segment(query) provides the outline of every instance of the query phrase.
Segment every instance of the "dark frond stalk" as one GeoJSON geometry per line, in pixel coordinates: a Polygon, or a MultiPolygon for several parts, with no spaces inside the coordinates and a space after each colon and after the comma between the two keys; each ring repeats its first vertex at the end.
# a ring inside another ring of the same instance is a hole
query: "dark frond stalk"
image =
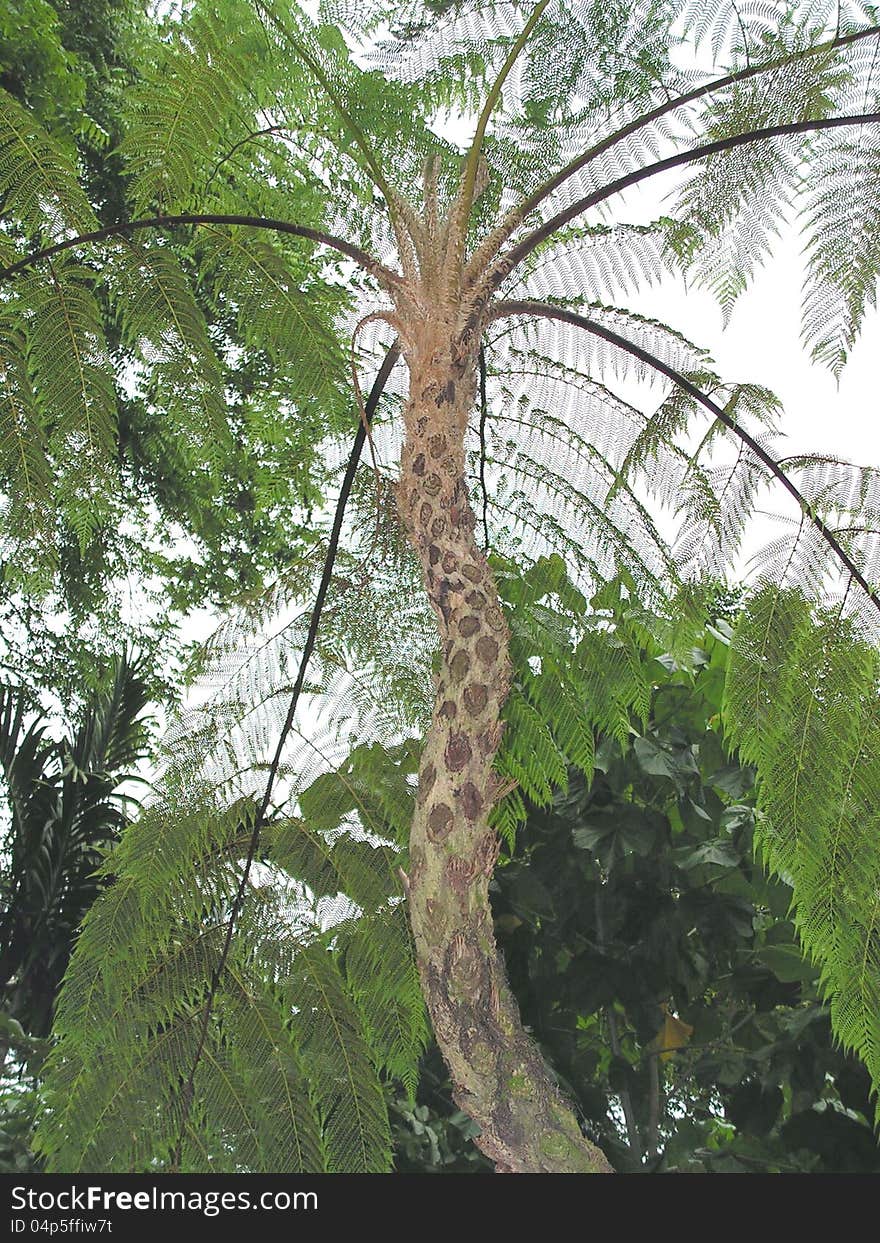
{"type": "Polygon", "coordinates": [[[734,135],[681,152],[622,176],[573,203],[536,228],[495,262],[486,277],[484,297],[496,290],[503,281],[529,254],[579,215],[609,198],[652,177],[699,160],[749,144],[789,135],[880,123],[880,112],[869,113],[780,124],[734,135]]]}
{"type": "Polygon", "coordinates": [[[486,425],[488,417],[487,378],[487,369],[485,349],[481,346],[479,353],[479,397],[480,409],[479,428],[480,450],[480,478],[482,497],[482,518],[484,549],[488,553],[490,544],[488,524],[488,494],[486,480],[486,462],[487,458],[486,435],[486,425]]]}
{"type": "Polygon", "coordinates": [[[787,64],[829,53],[863,39],[880,35],[880,25],[833,38],[783,57],[779,57],[719,77],[661,104],[599,141],[573,159],[531,194],[511,209],[494,236],[495,245],[500,246],[520,223],[525,219],[550,195],[569,179],[617,144],[658,120],[677,110],[716,92],[787,64]]]}
{"type": "Polygon", "coordinates": [[[261,137],[278,135],[290,132],[290,126],[286,124],[274,124],[251,131],[231,145],[227,151],[219,158],[205,182],[205,190],[207,190],[222,168],[233,158],[235,154],[245,146],[261,137]]]}
{"type": "Polygon", "coordinates": [[[403,198],[394,188],[384,174],[378,158],[364,131],[346,105],[344,99],[318,61],[264,0],[257,0],[257,9],[293,48],[296,54],[319,85],[361,154],[365,171],[384,199],[387,207],[400,258],[405,270],[409,267],[414,274],[415,266],[413,251],[415,216],[403,198]]]}
{"type": "Polygon", "coordinates": [[[186,1131],[193,1102],[195,1077],[203,1054],[216,996],[228,958],[236,925],[243,905],[283,752],[293,724],[309,661],[314,648],[325,601],[333,574],[346,507],[369,428],[384,388],[400,353],[396,341],[388,350],[363,408],[338,498],[320,582],[313,607],[287,714],[270,767],[264,792],[253,822],[240,881],[226,924],[226,933],[220,956],[212,975],[200,1025],[199,1038],[187,1080],[181,1092],[180,1121],[178,1136],[172,1158],[172,1171],[179,1171],[186,1131]]]}
{"type": "Polygon", "coordinates": [[[515,209],[523,220],[567,180],[615,145],[676,110],[716,92],[758,75],[813,56],[820,56],[864,39],[880,35],[880,26],[872,26],[867,30],[861,30],[808,47],[789,56],[778,56],[759,65],[750,65],[744,70],[726,74],[665,102],[609,135],[579,155],[525,199],[515,209]]]}
{"type": "Polygon", "coordinates": [[[420,327],[416,343],[406,350],[411,375],[398,501],[402,520],[422,566],[426,590],[437,619],[441,653],[432,720],[426,737],[410,839],[410,868],[406,890],[420,976],[436,1038],[452,1077],[455,1102],[481,1127],[476,1143],[501,1172],[611,1172],[603,1154],[584,1138],[571,1107],[564,1102],[541,1055],[524,1030],[495,940],[488,890],[500,846],[496,831],[489,825],[489,814],[500,790],[492,767],[502,733],[500,714],[508,694],[510,679],[509,636],[493,574],[474,534],[476,518],[470,504],[465,477],[464,436],[478,384],[476,348],[460,348],[443,322],[420,327]]]}
{"type": "Polygon", "coordinates": [[[500,301],[488,317],[493,320],[510,316],[525,316],[550,319],[583,329],[628,353],[669,379],[688,394],[745,443],[752,452],[796,501],[804,518],[816,528],[840,562],[880,611],[880,593],[869,584],[837,539],[834,533],[816,513],[783,468],[734,418],[683,375],[648,351],[606,327],[574,312],[537,301],[500,301]]]}
{"type": "Polygon", "coordinates": [[[282,220],[247,215],[186,213],[178,215],[149,217],[115,224],[53,244],[37,251],[0,270],[0,281],[7,280],[19,272],[68,250],[146,229],[168,229],[181,226],[216,225],[236,225],[272,231],[302,238],[333,249],[351,259],[388,289],[399,284],[400,277],[368,253],[340,238],[317,229],[282,220]]]}

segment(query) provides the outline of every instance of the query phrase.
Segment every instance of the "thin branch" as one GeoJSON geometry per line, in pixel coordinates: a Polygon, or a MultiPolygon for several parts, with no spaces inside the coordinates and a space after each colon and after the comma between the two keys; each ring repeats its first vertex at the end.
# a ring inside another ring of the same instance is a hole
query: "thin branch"
{"type": "Polygon", "coordinates": [[[233,144],[218,160],[205,182],[204,190],[207,190],[213,180],[217,175],[222,167],[244,146],[260,137],[283,134],[290,131],[291,127],[285,123],[267,126],[247,133],[233,144]]]}
{"type": "Polygon", "coordinates": [[[482,520],[484,540],[484,551],[488,553],[490,544],[488,526],[488,495],[485,472],[486,464],[486,423],[488,415],[487,386],[487,369],[485,353],[485,349],[481,346],[478,357],[479,373],[479,387],[480,409],[479,429],[480,451],[480,480],[482,495],[482,520]]]}
{"type": "Polygon", "coordinates": [[[0,270],[0,281],[10,278],[18,272],[73,248],[148,228],[172,228],[185,225],[237,225],[268,230],[303,238],[333,249],[351,259],[382,283],[393,286],[399,283],[400,277],[368,253],[340,238],[316,229],[287,221],[248,215],[224,214],[186,214],[150,217],[119,223],[65,240],[44,248],[0,270]]]}
{"type": "Polygon", "coordinates": [[[401,351],[396,341],[387,352],[364,407],[364,417],[360,419],[338,498],[322,574],[312,611],[287,714],[270,767],[263,796],[255,817],[241,878],[228,919],[226,935],[220,957],[213,972],[202,1019],[198,1044],[182,1096],[181,1122],[172,1159],[172,1170],[179,1170],[185,1133],[193,1100],[195,1076],[205,1048],[209,1024],[221,978],[230,952],[235,927],[242,908],[285,745],[292,729],[309,661],[315,645],[325,600],[332,578],[345,511],[367,434],[367,426],[371,422],[388,379],[401,351]]]}
{"type": "MultiPolygon", "coordinates": [[[[640,1164],[643,1159],[643,1150],[639,1127],[629,1088],[625,1086],[619,1090],[625,1122],[629,1147],[640,1164]]],[[[598,950],[604,952],[606,943],[604,913],[604,882],[597,874],[595,896],[595,918],[598,950]]],[[[622,1052],[613,997],[605,1008],[608,1025],[612,1055],[620,1059],[622,1052]]]]}
{"type": "Polygon", "coordinates": [[[493,292],[510,273],[524,258],[556,232],[585,211],[611,197],[649,178],[689,163],[745,145],[777,137],[844,127],[880,123],[880,111],[856,116],[846,116],[790,123],[767,127],[717,140],[669,157],[620,177],[572,204],[539,226],[502,256],[488,273],[487,292],[493,292]]]}
{"type": "Polygon", "coordinates": [[[509,301],[498,303],[489,317],[490,320],[517,315],[551,319],[581,328],[619,348],[665,376],[687,393],[744,442],[754,454],[796,501],[802,513],[820,533],[836,556],[880,611],[880,592],[872,588],[837,539],[834,533],[814,511],[811,505],[775,459],[719,405],[706,395],[682,374],[640,346],[600,324],[572,311],[536,301],[509,301]]]}
{"type": "Polygon", "coordinates": [[[710,94],[760,74],[796,61],[834,50],[862,39],[880,35],[880,25],[832,39],[795,53],[724,75],[677,97],[669,99],[601,140],[573,159],[530,195],[510,210],[495,237],[496,245],[501,245],[519,224],[568,179],[620,142],[667,115],[710,94]]]}

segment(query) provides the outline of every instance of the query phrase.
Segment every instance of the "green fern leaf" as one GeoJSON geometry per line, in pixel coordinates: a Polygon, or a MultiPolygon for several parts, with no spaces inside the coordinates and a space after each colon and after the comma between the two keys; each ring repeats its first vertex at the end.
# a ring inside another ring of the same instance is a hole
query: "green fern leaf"
{"type": "Polygon", "coordinates": [[[19,224],[28,237],[52,241],[59,240],[69,233],[84,233],[97,228],[97,219],[79,183],[76,171],[66,156],[24,108],[5,91],[0,88],[0,197],[4,205],[4,214],[19,224]]]}

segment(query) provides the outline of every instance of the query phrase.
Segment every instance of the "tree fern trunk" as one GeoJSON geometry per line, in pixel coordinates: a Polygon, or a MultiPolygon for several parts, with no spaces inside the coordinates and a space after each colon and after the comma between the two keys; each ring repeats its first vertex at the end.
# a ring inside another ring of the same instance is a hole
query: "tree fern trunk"
{"type": "Polygon", "coordinates": [[[474,537],[475,517],[468,500],[464,469],[464,434],[475,391],[475,359],[456,357],[454,348],[422,339],[417,355],[409,354],[411,378],[399,498],[404,525],[423,566],[425,585],[437,617],[441,643],[441,660],[433,715],[424,750],[410,844],[409,907],[423,989],[438,1042],[453,1079],[455,1101],[482,1128],[477,1143],[501,1172],[611,1172],[604,1155],[584,1138],[571,1109],[562,1099],[537,1048],[525,1034],[494,938],[488,888],[498,851],[498,838],[486,821],[498,788],[492,765],[501,737],[500,713],[508,693],[510,678],[509,637],[491,570],[474,537]]]}

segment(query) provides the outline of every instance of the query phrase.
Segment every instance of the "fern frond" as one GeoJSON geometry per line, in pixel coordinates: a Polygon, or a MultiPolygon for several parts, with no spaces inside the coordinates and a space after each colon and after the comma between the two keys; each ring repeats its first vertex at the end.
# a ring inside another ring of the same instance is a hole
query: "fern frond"
{"type": "Polygon", "coordinates": [[[55,241],[70,233],[81,234],[97,227],[96,217],[79,183],[77,173],[67,157],[27,111],[4,90],[0,89],[0,198],[4,206],[4,215],[19,225],[30,240],[55,241]]]}
{"type": "Polygon", "coordinates": [[[236,1055],[236,1062],[246,1076],[248,1089],[259,1104],[260,1131],[267,1132],[264,1147],[279,1172],[302,1172],[326,1168],[328,1162],[319,1123],[314,1110],[302,1107],[309,1094],[308,1076],[304,1067],[304,1059],[291,1035],[285,1015],[272,982],[234,961],[228,967],[227,988],[223,1002],[223,1017],[232,1027],[231,1045],[236,1055]]]}
{"type": "Polygon", "coordinates": [[[880,866],[880,775],[876,762],[880,737],[876,707],[880,684],[880,662],[876,648],[861,641],[839,609],[815,612],[799,590],[767,585],[751,600],[735,630],[725,697],[725,715],[741,755],[758,763],[760,786],[758,843],[769,866],[793,884],[795,923],[805,947],[822,966],[822,985],[828,995],[836,1037],[865,1061],[876,1087],[880,1079],[880,958],[878,954],[880,866]]]}
{"type": "Polygon", "coordinates": [[[219,811],[212,800],[182,786],[183,805],[155,806],[132,827],[104,869],[115,878],[89,914],[64,987],[56,1024],[59,1040],[47,1075],[47,1105],[38,1142],[58,1168],[146,1169],[180,1160],[184,1169],[251,1171],[384,1170],[388,1164],[388,1124],[379,1073],[399,1076],[411,1086],[426,1032],[406,926],[391,899],[396,852],[338,832],[334,839],[301,823],[269,826],[266,854],[221,969],[230,911],[241,877],[254,809],[243,802],[219,811]],[[321,895],[342,895],[364,915],[343,929],[321,932],[321,895]],[[380,1014],[364,996],[366,964],[385,998],[400,990],[394,1021],[380,1022],[380,1014]],[[132,1135],[129,1119],[136,1114],[146,1120],[143,1130],[132,1135]],[[367,1033],[384,1037],[383,1053],[367,1040],[367,1033]]]}
{"type": "Polygon", "coordinates": [[[387,912],[351,922],[342,933],[345,975],[349,987],[363,1017],[369,1047],[377,1064],[395,1080],[401,1082],[412,1099],[418,1082],[418,1059],[429,1038],[426,1010],[413,955],[405,906],[399,903],[387,912]]]}
{"type": "MultiPolygon", "coordinates": [[[[492,823],[510,844],[527,816],[524,796],[539,806],[547,806],[554,792],[565,785],[570,768],[578,768],[588,780],[592,778],[597,730],[626,742],[633,730],[633,717],[645,721],[650,705],[651,689],[643,655],[644,636],[635,620],[635,601],[621,608],[618,600],[613,621],[604,608],[604,598],[595,597],[589,606],[572,580],[562,557],[551,555],[513,573],[511,566],[499,561],[496,572],[511,633],[511,652],[515,669],[514,687],[503,715],[507,722],[496,766],[502,777],[517,784],[493,810],[492,823]]],[[[605,593],[610,602],[613,591],[610,584],[605,593]]]]}
{"type": "MultiPolygon", "coordinates": [[[[853,140],[816,140],[814,158],[821,175],[814,176],[804,212],[804,228],[807,233],[807,267],[803,316],[803,335],[814,357],[838,376],[847,359],[867,309],[876,305],[880,265],[876,240],[880,226],[880,144],[875,127],[867,127],[853,140]]],[[[880,65],[878,61],[876,94],[880,95],[880,65]]]]}
{"type": "Polygon", "coordinates": [[[94,531],[108,513],[115,475],[116,425],[116,396],[99,307],[92,293],[88,272],[71,263],[62,261],[49,265],[48,279],[31,278],[22,283],[21,294],[29,312],[23,322],[26,336],[28,361],[35,396],[47,431],[49,450],[61,463],[62,511],[84,549],[94,531]]]}
{"type": "Polygon", "coordinates": [[[217,16],[198,8],[183,22],[171,22],[155,63],[143,68],[139,81],[126,95],[126,135],[119,149],[132,179],[130,196],[135,216],[153,214],[156,208],[167,214],[192,207],[193,191],[211,166],[231,127],[244,130],[247,106],[254,107],[248,96],[248,60],[259,60],[259,47],[249,29],[247,6],[237,5],[237,37],[233,40],[217,16]]]}
{"type": "Polygon", "coordinates": [[[347,987],[339,965],[322,945],[307,946],[288,959],[268,953],[261,955],[263,969],[276,975],[286,1011],[293,1014],[291,1025],[299,1046],[307,1053],[313,1099],[321,1120],[328,1170],[366,1173],[387,1172],[390,1159],[390,1132],[386,1105],[366,1036],[363,1017],[347,987]]]}
{"type": "Polygon", "coordinates": [[[7,314],[0,318],[0,458],[3,489],[8,496],[6,517],[10,530],[24,530],[30,538],[40,539],[51,521],[52,501],[51,481],[52,473],[47,454],[45,430],[27,370],[24,335],[7,314]]]}
{"type": "Polygon", "coordinates": [[[567,771],[564,754],[556,743],[550,730],[537,711],[515,686],[505,706],[504,716],[508,724],[509,741],[505,743],[495,764],[502,775],[512,778],[530,800],[540,806],[549,806],[553,791],[565,782],[567,771]]]}
{"type": "Polygon", "coordinates": [[[599,225],[562,231],[550,244],[536,252],[534,260],[517,273],[508,290],[511,297],[532,297],[571,301],[586,299],[595,302],[611,299],[655,283],[672,269],[666,237],[668,221],[661,221],[650,225],[599,225]]]}
{"type": "Polygon", "coordinates": [[[210,459],[228,442],[228,420],[223,394],[223,370],[209,335],[204,315],[193,297],[191,288],[172,249],[164,245],[142,246],[124,241],[115,247],[104,274],[125,343],[139,363],[151,399],[171,422],[180,440],[202,450],[210,459]]]}

